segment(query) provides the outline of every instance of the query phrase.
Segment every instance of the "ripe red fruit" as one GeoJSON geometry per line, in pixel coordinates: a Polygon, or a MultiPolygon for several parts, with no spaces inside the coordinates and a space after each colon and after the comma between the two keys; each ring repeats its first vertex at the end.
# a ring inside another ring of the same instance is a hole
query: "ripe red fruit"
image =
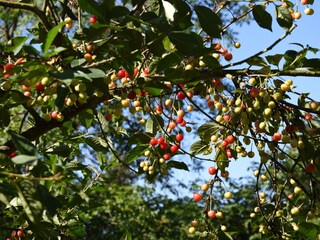
{"type": "Polygon", "coordinates": [[[221,144],[222,147],[227,147],[229,144],[230,143],[226,140],[223,140],[221,144]]]}
{"type": "Polygon", "coordinates": [[[235,137],[231,135],[230,135],[226,137],[226,140],[230,143],[228,144],[232,144],[235,140],[235,137]]]}
{"type": "Polygon", "coordinates": [[[182,141],[184,137],[183,134],[177,134],[176,136],[176,140],[180,142],[181,141],[182,141]]]}
{"type": "Polygon", "coordinates": [[[177,97],[180,101],[181,100],[185,99],[186,96],[185,95],[183,92],[178,92],[177,97]]]}
{"type": "Polygon", "coordinates": [[[156,111],[161,112],[163,111],[163,107],[161,105],[157,105],[156,107],[156,111]]]}
{"type": "Polygon", "coordinates": [[[151,146],[156,146],[158,143],[157,139],[155,138],[151,138],[150,143],[151,146]]]}
{"type": "Polygon", "coordinates": [[[179,124],[183,122],[184,121],[183,117],[179,116],[176,118],[176,122],[179,124]]]}
{"type": "Polygon", "coordinates": [[[260,91],[256,88],[251,88],[249,93],[251,97],[255,98],[258,97],[260,91]]]}
{"type": "Polygon", "coordinates": [[[193,200],[197,202],[201,200],[202,199],[202,195],[198,193],[194,193],[193,198],[193,200]]]}
{"type": "Polygon", "coordinates": [[[208,168],[208,172],[211,176],[212,175],[216,174],[217,170],[215,167],[210,167],[208,168]]]}
{"type": "Polygon", "coordinates": [[[10,158],[14,158],[13,157],[17,156],[17,152],[12,152],[9,156],[10,158]]]}
{"type": "Polygon", "coordinates": [[[308,0],[302,0],[299,2],[303,5],[304,5],[308,4],[308,0]]]}
{"type": "Polygon", "coordinates": [[[119,70],[118,73],[118,77],[120,78],[124,78],[126,76],[126,72],[123,70],[119,70]]]}
{"type": "Polygon", "coordinates": [[[311,173],[315,172],[316,168],[316,167],[313,163],[309,163],[306,167],[305,170],[307,173],[311,173]]]}
{"type": "Polygon", "coordinates": [[[305,115],[305,119],[308,121],[310,121],[312,119],[312,115],[310,113],[306,113],[305,115]]]}
{"type": "Polygon", "coordinates": [[[208,210],[207,216],[210,218],[214,218],[216,214],[214,210],[210,210],[209,212],[208,210]]]}
{"type": "Polygon", "coordinates": [[[178,150],[179,149],[177,145],[172,145],[170,149],[172,153],[176,153],[178,150]]]}
{"type": "Polygon", "coordinates": [[[21,58],[17,59],[17,61],[15,63],[15,65],[18,65],[22,63],[24,59],[22,58],[21,58]]]}
{"type": "Polygon", "coordinates": [[[136,97],[136,92],[133,90],[132,90],[128,93],[127,97],[131,100],[134,100],[136,97]]]}
{"type": "Polygon", "coordinates": [[[232,53],[228,52],[224,55],[225,60],[227,61],[231,61],[233,57],[232,53]]]}
{"type": "Polygon", "coordinates": [[[147,75],[149,74],[149,72],[148,68],[145,68],[144,70],[144,74],[147,75]]]}
{"type": "Polygon", "coordinates": [[[168,143],[166,142],[162,142],[164,143],[160,144],[160,148],[164,150],[167,149],[168,145],[168,143]]]}
{"type": "Polygon", "coordinates": [[[97,17],[95,16],[91,16],[90,19],[90,23],[93,24],[97,22],[97,17]]]}
{"type": "Polygon", "coordinates": [[[4,68],[4,72],[7,72],[11,70],[14,66],[14,64],[12,63],[8,63],[6,64],[5,64],[4,68]]]}
{"type": "Polygon", "coordinates": [[[23,237],[24,236],[24,232],[23,229],[19,229],[17,232],[17,236],[19,237],[23,237]]]}
{"type": "Polygon", "coordinates": [[[163,156],[164,160],[169,160],[171,157],[172,156],[168,153],[165,153],[163,156]]]}
{"type": "Polygon", "coordinates": [[[187,91],[187,95],[189,98],[193,98],[194,95],[192,91],[188,92],[187,91]]]}
{"type": "Polygon", "coordinates": [[[225,122],[229,122],[231,120],[231,116],[229,114],[225,114],[223,117],[223,119],[225,122]]]}
{"type": "Polygon", "coordinates": [[[104,116],[105,116],[106,121],[111,121],[112,119],[112,114],[108,112],[106,112],[104,116]]]}
{"type": "Polygon", "coordinates": [[[157,142],[159,145],[165,142],[164,138],[162,137],[161,137],[157,139],[157,142]]]}
{"type": "Polygon", "coordinates": [[[54,119],[56,119],[58,114],[58,111],[54,110],[51,112],[51,117],[54,119]]]}
{"type": "Polygon", "coordinates": [[[44,90],[45,86],[40,82],[37,82],[36,86],[36,90],[39,92],[45,91],[44,90]]]}
{"type": "Polygon", "coordinates": [[[280,133],[276,132],[277,133],[274,133],[272,138],[273,138],[274,141],[278,141],[281,140],[282,135],[280,133]]]}
{"type": "Polygon", "coordinates": [[[220,54],[223,56],[225,56],[228,52],[229,51],[225,48],[221,48],[220,50],[220,54]]]}
{"type": "Polygon", "coordinates": [[[216,87],[223,85],[222,84],[221,80],[219,79],[214,79],[212,82],[214,83],[216,87]]]}

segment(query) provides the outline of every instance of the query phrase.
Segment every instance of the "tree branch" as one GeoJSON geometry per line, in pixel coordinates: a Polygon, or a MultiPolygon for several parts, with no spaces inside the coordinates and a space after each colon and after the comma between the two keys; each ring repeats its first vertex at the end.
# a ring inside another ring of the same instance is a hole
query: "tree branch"
{"type": "Polygon", "coordinates": [[[44,12],[39,9],[35,6],[31,4],[24,3],[18,2],[13,2],[5,0],[0,0],[0,6],[6,7],[14,9],[18,9],[25,10],[32,12],[39,17],[39,18],[43,23],[44,24],[47,31],[49,31],[52,27],[50,23],[49,21],[48,23],[47,17],[44,12]]]}

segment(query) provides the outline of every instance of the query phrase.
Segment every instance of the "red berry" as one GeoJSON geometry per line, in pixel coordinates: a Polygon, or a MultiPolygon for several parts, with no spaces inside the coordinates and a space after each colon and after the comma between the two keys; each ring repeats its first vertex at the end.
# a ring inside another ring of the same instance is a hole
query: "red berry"
{"type": "Polygon", "coordinates": [[[148,68],[145,68],[144,70],[144,74],[147,75],[149,74],[149,72],[148,68]]]}
{"type": "Polygon", "coordinates": [[[124,78],[126,74],[127,73],[123,70],[119,70],[118,73],[118,77],[120,78],[124,78]]]}
{"type": "Polygon", "coordinates": [[[183,122],[184,121],[183,117],[178,116],[176,119],[176,122],[179,124],[183,122]]]}
{"type": "Polygon", "coordinates": [[[176,153],[178,150],[179,149],[177,145],[173,145],[173,147],[172,145],[170,149],[172,153],[176,153]]]}
{"type": "Polygon", "coordinates": [[[90,16],[90,23],[93,24],[97,22],[97,17],[96,16],[92,16],[91,18],[90,16]]]}
{"type": "Polygon", "coordinates": [[[187,96],[190,98],[193,98],[193,92],[191,91],[189,92],[187,92],[187,96]]]}
{"type": "Polygon", "coordinates": [[[13,157],[17,156],[17,152],[12,152],[9,156],[10,158],[14,158],[13,157]]]}
{"type": "Polygon", "coordinates": [[[215,167],[210,167],[208,168],[208,172],[211,176],[212,175],[216,174],[217,170],[215,167]]]}
{"type": "Polygon", "coordinates": [[[193,198],[193,200],[197,202],[201,200],[202,199],[202,195],[198,193],[194,193],[193,198]]]}
{"type": "Polygon", "coordinates": [[[172,156],[168,153],[165,153],[163,156],[164,160],[169,160],[171,157],[172,156]]]}
{"type": "Polygon", "coordinates": [[[251,88],[249,93],[251,97],[255,98],[258,97],[260,91],[256,88],[251,88]]]}
{"type": "Polygon", "coordinates": [[[281,140],[282,135],[280,133],[276,132],[277,133],[274,133],[272,138],[273,138],[274,141],[278,141],[281,140]]]}
{"type": "Polygon", "coordinates": [[[311,173],[315,172],[316,168],[316,167],[313,163],[309,163],[306,167],[305,170],[307,173],[311,173]]]}
{"type": "Polygon", "coordinates": [[[164,143],[165,141],[163,137],[161,137],[157,139],[157,142],[159,145],[164,143]]]}
{"type": "Polygon", "coordinates": [[[184,137],[183,134],[177,134],[176,136],[176,140],[180,142],[181,141],[182,141],[184,137]]]}
{"type": "Polygon", "coordinates": [[[225,60],[227,61],[231,61],[233,57],[232,53],[228,52],[224,55],[225,60]]]}
{"type": "Polygon", "coordinates": [[[221,144],[222,147],[227,147],[229,144],[230,143],[226,140],[223,140],[221,144]]]}
{"type": "Polygon", "coordinates": [[[177,97],[180,101],[181,100],[185,99],[186,96],[185,95],[183,92],[178,92],[177,97]]]}
{"type": "Polygon", "coordinates": [[[160,148],[164,150],[167,149],[168,145],[168,143],[166,142],[162,142],[164,143],[160,144],[160,148]]]}
{"type": "Polygon", "coordinates": [[[51,112],[51,117],[54,119],[56,119],[58,114],[58,111],[54,110],[51,112]]]}
{"type": "Polygon", "coordinates": [[[163,111],[163,107],[161,105],[157,105],[156,107],[156,111],[161,112],[163,111]]]}
{"type": "Polygon", "coordinates": [[[20,237],[24,236],[24,231],[21,229],[20,228],[17,232],[17,236],[20,237]]]}
{"type": "Polygon", "coordinates": [[[135,99],[136,97],[136,92],[133,90],[132,90],[128,93],[127,97],[131,100],[135,99]]]}
{"type": "Polygon", "coordinates": [[[207,216],[210,218],[214,218],[216,214],[214,210],[210,210],[209,212],[208,210],[207,216]]]}
{"type": "Polygon", "coordinates": [[[151,146],[156,146],[158,143],[157,139],[153,138],[151,138],[150,143],[151,146]]]}
{"type": "Polygon", "coordinates": [[[235,137],[231,135],[230,135],[228,136],[227,136],[226,140],[227,140],[229,144],[231,144],[235,141],[235,137]]]}
{"type": "Polygon", "coordinates": [[[18,65],[22,63],[24,59],[23,58],[19,58],[15,63],[15,65],[18,65]]]}
{"type": "Polygon", "coordinates": [[[7,72],[11,70],[14,66],[14,64],[12,63],[8,63],[6,64],[5,64],[4,68],[4,72],[7,72]]]}
{"type": "Polygon", "coordinates": [[[39,92],[42,92],[43,91],[45,87],[41,82],[37,82],[36,86],[36,90],[39,92]]]}

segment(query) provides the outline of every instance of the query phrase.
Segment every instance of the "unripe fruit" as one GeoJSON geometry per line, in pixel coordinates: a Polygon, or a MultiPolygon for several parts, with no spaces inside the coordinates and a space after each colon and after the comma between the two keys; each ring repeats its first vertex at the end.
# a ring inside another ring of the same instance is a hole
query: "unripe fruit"
{"type": "Polygon", "coordinates": [[[313,15],[314,14],[314,10],[311,8],[305,8],[304,13],[307,15],[313,15]]]}
{"type": "Polygon", "coordinates": [[[64,119],[64,117],[62,113],[58,113],[56,117],[56,119],[58,122],[62,122],[64,119]]]}
{"type": "Polygon", "coordinates": [[[86,53],[84,54],[84,58],[88,63],[92,63],[93,62],[93,58],[91,54],[90,53],[86,53]]]}
{"type": "Polygon", "coordinates": [[[206,191],[209,189],[209,184],[206,183],[201,186],[201,190],[205,192],[206,191]]]}
{"type": "Polygon", "coordinates": [[[292,215],[296,215],[299,214],[300,210],[299,207],[293,207],[290,211],[292,215]]]}
{"type": "Polygon", "coordinates": [[[303,190],[299,187],[297,185],[294,189],[294,193],[296,194],[300,194],[302,191],[303,190]]]}
{"type": "Polygon", "coordinates": [[[235,48],[240,48],[241,46],[240,42],[235,42],[234,45],[235,48]]]}
{"type": "Polygon", "coordinates": [[[233,198],[232,197],[232,193],[231,192],[227,192],[224,194],[224,198],[229,199],[233,198]]]}
{"type": "Polygon", "coordinates": [[[224,232],[227,231],[227,227],[224,225],[223,224],[220,228],[222,229],[220,230],[224,232]]]}
{"type": "Polygon", "coordinates": [[[300,19],[301,17],[301,13],[299,12],[294,12],[293,15],[293,19],[300,19]]]}
{"type": "Polygon", "coordinates": [[[216,217],[219,219],[222,219],[223,217],[223,213],[219,211],[219,212],[216,213],[216,217]]]}
{"type": "Polygon", "coordinates": [[[196,232],[196,228],[194,227],[190,227],[188,230],[188,231],[190,234],[194,234],[196,232]]]}
{"type": "Polygon", "coordinates": [[[48,114],[44,114],[43,117],[44,121],[49,122],[50,121],[52,117],[51,118],[51,114],[47,113],[48,114]]]}
{"type": "Polygon", "coordinates": [[[268,178],[266,175],[263,174],[261,175],[260,176],[261,181],[265,182],[266,180],[267,182],[268,178]]]}

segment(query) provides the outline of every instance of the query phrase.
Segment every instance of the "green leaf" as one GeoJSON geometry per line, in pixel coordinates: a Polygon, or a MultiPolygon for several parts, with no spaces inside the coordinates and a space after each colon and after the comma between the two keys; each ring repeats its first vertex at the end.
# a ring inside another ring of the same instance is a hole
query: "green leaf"
{"type": "Polygon", "coordinates": [[[82,65],[87,62],[86,61],[84,58],[80,58],[82,59],[73,59],[75,60],[71,61],[70,66],[71,64],[71,68],[74,68],[82,65]]]}
{"type": "Polygon", "coordinates": [[[9,134],[11,137],[13,143],[19,152],[20,154],[25,155],[34,156],[36,153],[36,148],[28,139],[23,136],[18,134],[11,130],[8,130],[9,134]]]}
{"type": "Polygon", "coordinates": [[[289,9],[286,8],[282,6],[276,6],[276,10],[275,8],[276,13],[276,17],[278,24],[282,27],[286,29],[288,29],[292,26],[293,22],[293,20],[290,12],[289,9]]]}
{"type": "Polygon", "coordinates": [[[170,34],[169,32],[169,37],[170,41],[174,44],[178,51],[182,53],[182,54],[191,55],[201,55],[202,49],[203,49],[203,45],[202,38],[197,34],[193,32],[189,33],[181,32],[171,32],[170,34]]]}
{"type": "Polygon", "coordinates": [[[193,155],[197,155],[202,153],[206,151],[210,146],[207,141],[199,140],[195,142],[191,145],[190,150],[190,154],[193,155]]]}
{"type": "Polygon", "coordinates": [[[108,150],[108,148],[107,144],[104,140],[99,137],[87,137],[84,139],[87,144],[95,150],[98,151],[104,151],[104,152],[108,150]]]}
{"type": "Polygon", "coordinates": [[[164,124],[164,122],[161,116],[156,115],[149,117],[146,123],[146,133],[150,133],[154,136],[161,126],[162,128],[164,124]]]}
{"type": "Polygon", "coordinates": [[[316,239],[317,237],[317,230],[319,229],[319,225],[313,224],[315,223],[307,222],[301,222],[303,223],[299,224],[300,228],[299,232],[300,231],[306,238],[311,239],[316,239]]]}
{"type": "Polygon", "coordinates": [[[171,89],[169,88],[164,84],[160,82],[156,82],[154,81],[152,82],[147,82],[144,86],[144,90],[146,91],[153,96],[159,96],[162,92],[167,90],[168,91],[171,89]]]}
{"type": "Polygon", "coordinates": [[[47,53],[47,51],[50,47],[56,37],[61,29],[62,29],[65,24],[65,22],[62,22],[60,23],[56,26],[51,29],[48,33],[44,42],[42,46],[42,49],[45,54],[47,53]]]}
{"type": "Polygon", "coordinates": [[[22,164],[20,165],[26,164],[30,164],[35,162],[38,158],[37,156],[21,155],[17,155],[19,156],[16,156],[11,159],[13,163],[18,164],[22,164]]]}
{"type": "Polygon", "coordinates": [[[6,51],[11,52],[13,52],[15,56],[16,55],[17,55],[23,47],[24,43],[28,40],[28,37],[16,37],[10,40],[8,45],[6,47],[6,51]]]}
{"type": "Polygon", "coordinates": [[[225,167],[226,169],[229,165],[229,162],[225,149],[221,147],[219,147],[216,154],[215,160],[219,169],[223,172],[225,171],[225,167]]]}
{"type": "Polygon", "coordinates": [[[77,1],[81,9],[82,10],[87,12],[97,17],[98,17],[99,22],[104,23],[106,18],[107,18],[106,13],[109,12],[108,9],[101,8],[97,2],[93,0],[79,0],[77,1]]]}
{"type": "Polygon", "coordinates": [[[89,110],[83,111],[79,114],[79,119],[82,125],[86,127],[87,128],[89,128],[90,127],[93,120],[93,113],[92,109],[87,109],[89,110]]]}
{"type": "Polygon", "coordinates": [[[164,57],[160,59],[158,63],[156,68],[158,72],[164,71],[165,70],[171,67],[180,63],[181,63],[182,59],[183,59],[183,55],[179,54],[179,52],[175,51],[172,52],[168,54],[164,57]]]}
{"type": "Polygon", "coordinates": [[[10,114],[8,110],[9,109],[3,108],[0,107],[0,125],[1,127],[5,127],[9,125],[10,121],[10,114]]]}
{"type": "Polygon", "coordinates": [[[115,6],[115,7],[111,9],[108,13],[108,18],[117,18],[125,16],[129,14],[130,12],[126,7],[120,6],[115,6]]]}
{"type": "Polygon", "coordinates": [[[265,60],[261,57],[257,56],[253,57],[250,57],[246,62],[251,66],[268,66],[268,65],[265,60]]]}
{"type": "Polygon", "coordinates": [[[214,122],[209,122],[202,125],[198,128],[198,134],[201,139],[207,141],[209,141],[212,135],[216,134],[217,132],[220,128],[218,124],[214,122]]]}
{"type": "Polygon", "coordinates": [[[62,110],[63,106],[64,108],[65,103],[65,99],[69,92],[68,88],[64,85],[62,85],[57,87],[57,98],[55,100],[55,104],[58,108],[58,110],[62,110]]]}
{"type": "Polygon", "coordinates": [[[150,145],[148,144],[141,144],[136,146],[128,152],[125,162],[128,163],[130,163],[134,161],[144,154],[144,152],[148,149],[150,145]]]}
{"type": "Polygon", "coordinates": [[[283,54],[274,54],[276,55],[272,55],[266,56],[266,59],[270,65],[271,64],[278,66],[280,62],[283,57],[283,54]]]}
{"type": "Polygon", "coordinates": [[[189,169],[187,165],[183,162],[181,162],[172,160],[168,162],[167,165],[168,168],[174,168],[184,170],[189,171],[189,169]]]}
{"type": "Polygon", "coordinates": [[[222,27],[222,23],[220,17],[209,8],[202,6],[198,5],[200,6],[195,6],[194,8],[199,20],[201,26],[206,33],[213,38],[221,38],[222,27]]]}
{"type": "Polygon", "coordinates": [[[316,70],[320,70],[320,59],[318,58],[314,58],[310,59],[304,59],[306,60],[302,61],[303,67],[310,69],[316,70]]]}
{"type": "Polygon", "coordinates": [[[132,240],[132,237],[130,233],[128,232],[126,233],[122,236],[120,240],[132,240]]]}
{"type": "Polygon", "coordinates": [[[271,15],[264,9],[266,8],[261,5],[256,5],[253,9],[253,16],[258,25],[262,28],[268,29],[268,30],[272,31],[272,19],[271,15]]]}
{"type": "Polygon", "coordinates": [[[81,238],[85,237],[86,235],[85,225],[84,225],[80,223],[74,223],[73,225],[69,225],[66,231],[66,232],[70,237],[78,239],[81,238]]]}
{"type": "Polygon", "coordinates": [[[57,55],[62,52],[68,49],[63,47],[59,47],[57,48],[56,48],[52,51],[51,52],[47,52],[43,57],[45,58],[49,58],[53,56],[57,55]]]}

